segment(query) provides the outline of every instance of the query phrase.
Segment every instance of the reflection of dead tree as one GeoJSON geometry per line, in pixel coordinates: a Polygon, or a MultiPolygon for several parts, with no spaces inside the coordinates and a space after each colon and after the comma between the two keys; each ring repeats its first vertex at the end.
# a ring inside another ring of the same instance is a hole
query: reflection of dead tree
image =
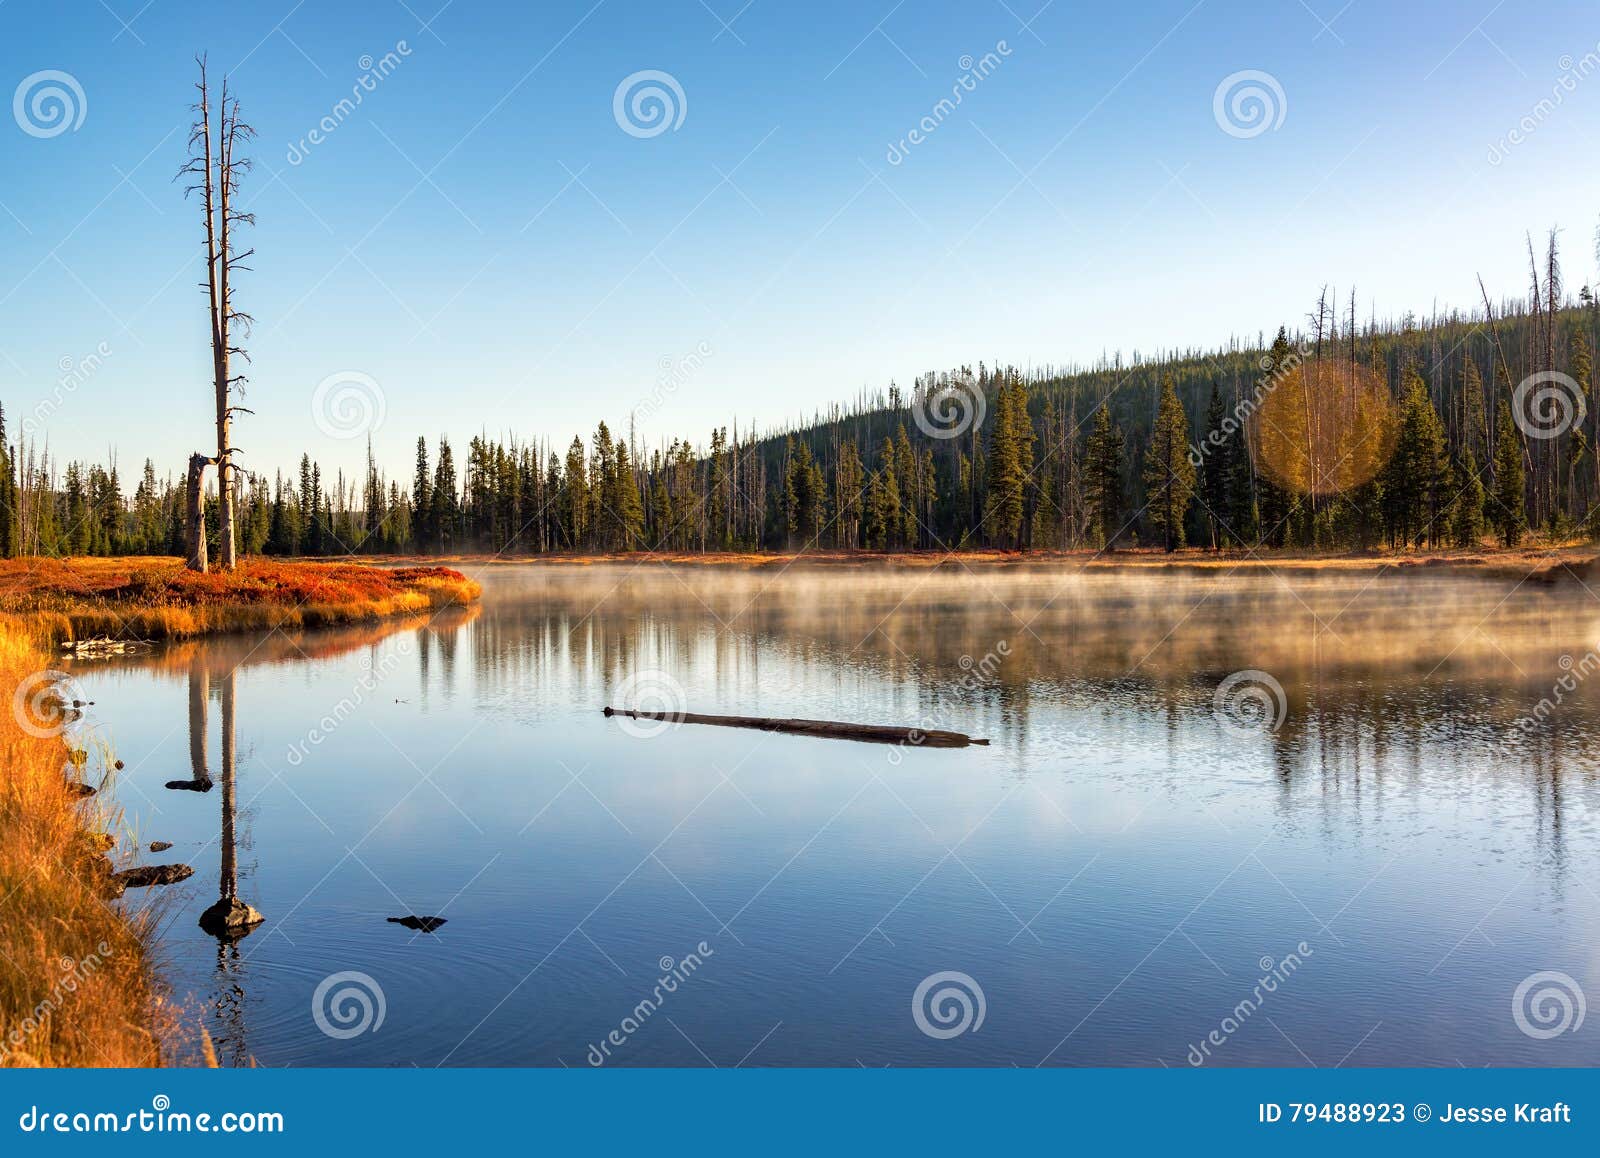
{"type": "Polygon", "coordinates": [[[229,669],[223,677],[221,692],[221,729],[222,791],[221,850],[219,872],[219,900],[201,915],[199,922],[202,928],[220,938],[231,940],[244,936],[263,920],[262,914],[237,897],[235,694],[236,676],[235,669],[229,669]]]}
{"type": "Polygon", "coordinates": [[[229,401],[233,388],[247,379],[231,372],[231,359],[236,354],[248,362],[248,353],[234,343],[234,322],[247,335],[253,319],[232,305],[231,276],[254,251],[234,252],[234,226],[254,224],[254,215],[240,211],[234,203],[241,176],[252,167],[248,158],[235,157],[236,146],[255,137],[253,128],[240,120],[238,99],[230,100],[225,77],[219,102],[219,129],[213,138],[205,58],[201,57],[195,120],[190,133],[190,159],[179,174],[193,179],[185,191],[202,193],[207,270],[204,287],[208,293],[216,415],[217,451],[214,458],[198,454],[191,456],[188,475],[187,564],[191,570],[205,571],[207,566],[201,493],[205,467],[214,461],[218,468],[219,562],[228,571],[236,566],[233,457],[230,422],[235,411],[249,412],[229,401]]]}
{"type": "Polygon", "coordinates": [[[188,714],[191,779],[168,781],[165,786],[169,789],[208,792],[214,786],[208,771],[206,745],[208,728],[209,672],[198,652],[191,658],[188,679],[188,714]]]}
{"type": "MultiPolygon", "coordinates": [[[[237,897],[236,768],[235,707],[236,669],[230,668],[221,677],[221,818],[218,901],[201,913],[199,927],[218,939],[217,974],[219,988],[213,1001],[219,1033],[214,1038],[231,1065],[239,1066],[252,1064],[245,1024],[246,991],[242,983],[242,960],[237,943],[263,920],[262,914],[237,897]]],[[[199,729],[204,744],[204,718],[202,713],[199,729]]]]}

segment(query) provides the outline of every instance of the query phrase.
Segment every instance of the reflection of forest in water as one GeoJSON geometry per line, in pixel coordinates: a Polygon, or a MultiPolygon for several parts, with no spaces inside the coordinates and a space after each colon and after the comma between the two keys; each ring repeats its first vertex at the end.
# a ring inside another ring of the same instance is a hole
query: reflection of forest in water
{"type": "MultiPolygon", "coordinates": [[[[1577,582],[1545,584],[1457,574],[1269,573],[970,570],[955,565],[902,572],[629,567],[489,569],[485,613],[471,628],[470,648],[478,692],[518,696],[569,678],[609,695],[629,673],[660,668],[688,688],[686,708],[737,711],[761,688],[762,714],[806,715],[804,698],[785,699],[784,688],[809,672],[837,673],[837,713],[885,713],[881,694],[862,710],[851,690],[889,688],[898,716],[859,722],[935,724],[993,738],[1022,776],[1039,767],[1097,767],[1109,745],[1149,753],[1154,725],[1188,777],[1267,760],[1284,799],[1300,787],[1320,794],[1321,808],[1358,807],[1386,789],[1408,790],[1423,776],[1531,812],[1536,842],[1557,865],[1564,860],[1563,807],[1600,792],[1600,677],[1600,602],[1577,582]],[[1218,726],[1214,697],[1220,683],[1243,668],[1265,671],[1282,686],[1286,710],[1280,727],[1241,737],[1218,726]]],[[[448,634],[434,635],[441,664],[454,660],[448,634]]]]}
{"type": "Polygon", "coordinates": [[[807,670],[839,673],[904,692],[899,709],[925,719],[973,721],[999,744],[1021,751],[1041,710],[1053,721],[1041,740],[1084,741],[1084,732],[1160,721],[1173,732],[1212,724],[1214,691],[1229,674],[1247,668],[1268,672],[1283,688],[1288,712],[1276,732],[1264,732],[1281,778],[1307,768],[1332,776],[1417,766],[1427,746],[1443,746],[1461,771],[1527,775],[1537,789],[1556,792],[1563,775],[1594,780],[1598,693],[1583,677],[1600,636],[1600,603],[1579,583],[1536,584],[1458,575],[1343,573],[1316,575],[966,569],[957,565],[897,572],[555,565],[488,568],[485,604],[422,621],[275,636],[226,638],[166,648],[133,664],[178,674],[202,655],[213,674],[241,663],[300,663],[366,649],[374,666],[385,638],[411,636],[421,698],[458,695],[458,650],[469,654],[477,696],[517,696],[538,710],[567,711],[567,703],[539,689],[586,685],[602,698],[630,673],[660,669],[689,688],[691,710],[708,694],[720,709],[737,709],[757,687],[777,715],[786,681],[807,670]]]}
{"type": "Polygon", "coordinates": [[[644,666],[701,676],[730,702],[766,675],[767,664],[860,669],[879,680],[914,688],[922,709],[944,702],[995,714],[1009,743],[1024,744],[1035,708],[1154,713],[1174,727],[1208,718],[1216,686],[1244,667],[1266,671],[1284,687],[1289,711],[1274,740],[1289,769],[1298,755],[1367,749],[1379,758],[1436,741],[1459,746],[1463,765],[1501,745],[1508,761],[1559,762],[1585,767],[1596,693],[1577,674],[1600,637],[1600,604],[1579,584],[1523,584],[1477,577],[1349,573],[1330,577],[981,571],[958,569],[867,574],[791,570],[784,574],[653,567],[491,569],[487,611],[471,632],[471,653],[480,679],[532,688],[561,668],[598,672],[608,684],[644,666]],[[1572,685],[1539,728],[1518,726],[1565,676],[1572,685]]]}

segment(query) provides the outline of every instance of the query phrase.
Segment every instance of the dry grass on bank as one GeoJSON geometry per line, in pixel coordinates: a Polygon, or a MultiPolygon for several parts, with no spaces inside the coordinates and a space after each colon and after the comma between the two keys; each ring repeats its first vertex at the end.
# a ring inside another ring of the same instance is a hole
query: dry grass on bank
{"type": "Polygon", "coordinates": [[[229,631],[311,627],[367,622],[404,614],[429,612],[449,605],[471,603],[482,594],[478,584],[445,566],[383,568],[351,563],[280,562],[255,559],[242,562],[236,571],[199,574],[185,570],[180,559],[164,557],[25,559],[0,561],[0,612],[35,638],[48,642],[105,637],[125,639],[176,639],[229,631]]]}
{"type": "MultiPolygon", "coordinates": [[[[104,854],[95,834],[110,831],[119,819],[98,795],[83,799],[68,790],[68,749],[59,736],[37,736],[24,731],[10,702],[0,707],[0,1066],[149,1066],[159,1064],[159,1029],[165,1016],[146,967],[148,919],[127,917],[103,900],[95,886],[95,867],[104,854]]],[[[0,627],[0,689],[9,698],[20,687],[37,705],[47,686],[34,677],[47,663],[37,647],[10,629],[0,627]]]]}
{"type": "Polygon", "coordinates": [[[40,719],[59,721],[63,707],[43,671],[52,666],[47,647],[59,641],[97,638],[176,639],[229,631],[364,623],[474,602],[482,592],[477,584],[449,568],[248,561],[232,573],[193,574],[172,558],[0,561],[0,1066],[149,1066],[159,1064],[172,1017],[157,993],[149,963],[150,915],[125,912],[106,903],[97,887],[108,839],[121,820],[103,794],[84,797],[71,789],[79,774],[98,766],[86,779],[95,787],[111,758],[98,753],[76,754],[40,719]]]}

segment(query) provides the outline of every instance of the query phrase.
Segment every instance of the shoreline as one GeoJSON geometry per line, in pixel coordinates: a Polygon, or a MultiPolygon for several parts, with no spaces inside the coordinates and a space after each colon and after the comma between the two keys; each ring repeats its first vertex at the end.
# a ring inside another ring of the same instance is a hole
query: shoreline
{"type": "Polygon", "coordinates": [[[143,860],[121,829],[121,813],[107,797],[122,764],[103,740],[75,749],[65,731],[84,709],[52,646],[98,636],[130,641],[177,640],[263,629],[356,625],[474,604],[481,594],[479,585],[453,569],[432,566],[391,569],[345,563],[244,561],[235,573],[191,574],[177,558],[27,559],[0,561],[0,689],[11,692],[11,712],[0,711],[0,755],[7,772],[0,780],[0,895],[7,898],[9,918],[0,924],[0,951],[9,964],[0,980],[0,1067],[153,1067],[167,1063],[182,1013],[166,999],[158,974],[156,932],[162,901],[153,896],[134,909],[112,906],[105,880],[122,863],[143,860]]]}
{"type": "Polygon", "coordinates": [[[1406,573],[1421,571],[1495,577],[1530,578],[1543,582],[1600,576],[1600,545],[1565,544],[1546,548],[1472,549],[1402,552],[1226,551],[1189,547],[1170,553],[1157,548],[1136,548],[1105,552],[1086,549],[1010,551],[992,550],[882,552],[835,550],[784,552],[551,552],[518,556],[465,553],[434,556],[371,556],[368,561],[389,566],[425,563],[479,567],[533,565],[568,567],[620,565],[753,570],[803,568],[858,570],[1013,569],[1079,571],[1203,572],[1406,573]]]}

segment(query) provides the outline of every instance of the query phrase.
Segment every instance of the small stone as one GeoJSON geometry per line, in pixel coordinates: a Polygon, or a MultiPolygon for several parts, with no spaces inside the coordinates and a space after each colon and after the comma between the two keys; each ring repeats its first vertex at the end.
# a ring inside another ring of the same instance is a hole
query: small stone
{"type": "Polygon", "coordinates": [[[149,845],[149,851],[153,853],[164,851],[174,847],[170,841],[152,841],[149,845]]]}
{"type": "Polygon", "coordinates": [[[446,919],[438,916],[418,916],[408,915],[404,917],[390,917],[386,919],[390,923],[395,923],[412,930],[427,933],[431,933],[441,926],[446,923],[446,919]]]}
{"type": "Polygon", "coordinates": [[[210,792],[215,784],[209,779],[203,780],[177,780],[165,782],[164,787],[171,790],[183,790],[201,792],[210,792]]]}

